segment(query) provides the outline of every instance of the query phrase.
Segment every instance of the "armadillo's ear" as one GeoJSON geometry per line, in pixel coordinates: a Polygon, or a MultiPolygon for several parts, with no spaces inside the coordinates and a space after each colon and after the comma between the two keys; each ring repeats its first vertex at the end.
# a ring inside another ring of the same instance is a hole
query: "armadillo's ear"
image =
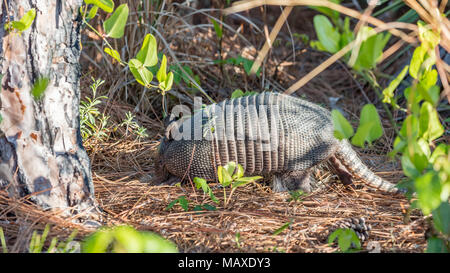
{"type": "Polygon", "coordinates": [[[165,133],[165,137],[169,140],[173,139],[173,135],[172,133],[173,129],[179,128],[178,127],[178,122],[174,120],[166,127],[165,133]]]}

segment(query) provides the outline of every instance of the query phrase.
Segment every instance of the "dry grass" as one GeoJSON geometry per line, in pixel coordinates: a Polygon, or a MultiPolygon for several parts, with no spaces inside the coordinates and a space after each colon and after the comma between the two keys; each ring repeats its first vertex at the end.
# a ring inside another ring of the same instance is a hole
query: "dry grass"
{"type": "MultiPolygon", "coordinates": [[[[90,139],[84,143],[91,159],[96,198],[103,211],[105,225],[130,224],[142,230],[155,231],[172,240],[185,252],[332,252],[338,249],[327,244],[327,238],[334,225],[341,220],[352,217],[365,217],[367,223],[373,225],[369,241],[379,245],[382,252],[423,252],[426,246],[425,232],[428,219],[416,210],[410,211],[406,198],[381,193],[362,187],[348,189],[338,183],[328,183],[326,188],[299,201],[289,201],[289,193],[272,193],[267,185],[251,184],[237,190],[227,208],[215,204],[200,191],[194,191],[190,184],[181,187],[152,186],[148,183],[154,172],[152,157],[163,131],[160,96],[154,91],[144,90],[132,82],[132,76],[126,70],[102,55],[101,42],[87,37],[82,58],[84,76],[81,83],[84,95],[89,95],[90,76],[107,80],[101,92],[109,97],[108,103],[99,106],[115,125],[120,123],[128,110],[134,112],[137,121],[146,128],[150,138],[138,142],[132,135],[125,137],[121,130],[111,133],[109,140],[101,141],[90,139]],[[186,196],[192,206],[205,203],[217,206],[217,210],[204,212],[183,211],[178,204],[170,211],[166,210],[168,204],[182,195],[186,196]],[[277,236],[272,233],[288,221],[293,223],[277,236]],[[236,241],[236,233],[240,234],[239,245],[236,241]]],[[[129,1],[131,22],[137,22],[140,14],[144,22],[129,24],[125,40],[116,42],[123,58],[135,56],[141,40],[148,31],[146,24],[157,21],[152,30],[162,35],[156,35],[162,52],[167,55],[171,64],[189,65],[200,78],[202,87],[216,101],[229,97],[233,89],[262,90],[267,89],[282,91],[330,57],[326,53],[314,51],[299,41],[295,41],[296,50],[294,54],[291,46],[273,46],[267,59],[262,63],[264,74],[259,78],[247,76],[242,68],[226,65],[221,69],[211,62],[219,58],[217,40],[211,23],[205,17],[219,15],[211,9],[198,10],[182,7],[174,2],[161,10],[156,7],[149,7],[150,12],[140,12],[134,1],[129,1]],[[195,24],[194,16],[204,18],[195,24]]],[[[50,236],[67,237],[75,227],[79,229],[78,240],[94,230],[58,217],[56,212],[43,212],[30,203],[8,198],[5,192],[0,192],[0,225],[4,228],[8,244],[12,251],[24,251],[32,230],[42,230],[47,222],[52,225],[50,236]]],[[[297,94],[315,102],[330,106],[330,98],[340,98],[337,104],[347,114],[349,119],[356,121],[362,104],[380,102],[369,86],[353,76],[343,63],[337,62],[307,83],[297,94]]],[[[255,57],[265,41],[263,25],[273,26],[281,11],[275,9],[275,15],[267,18],[256,11],[249,12],[255,22],[247,22],[242,18],[230,15],[225,22],[222,49],[223,59],[240,55],[249,58],[255,57]]],[[[386,154],[392,146],[394,132],[384,112],[379,110],[386,134],[370,148],[359,151],[365,163],[379,175],[391,181],[397,181],[403,177],[399,163],[387,160],[386,154]]],[[[169,109],[176,104],[182,103],[190,105],[194,96],[202,93],[181,83],[171,91],[169,97],[169,109]]],[[[282,27],[279,36],[283,44],[292,40],[288,33],[305,26],[294,26],[290,20],[291,28],[282,27]]],[[[326,167],[315,173],[316,179],[336,182],[336,178],[326,167]]],[[[305,10],[293,10],[292,14],[301,13],[310,16],[315,14],[305,10]]],[[[223,202],[222,190],[214,190],[214,194],[223,202]]],[[[403,66],[399,60],[391,69],[403,66]]],[[[313,17],[302,19],[311,23],[313,17]]],[[[274,9],[267,9],[270,14],[274,9]]]]}

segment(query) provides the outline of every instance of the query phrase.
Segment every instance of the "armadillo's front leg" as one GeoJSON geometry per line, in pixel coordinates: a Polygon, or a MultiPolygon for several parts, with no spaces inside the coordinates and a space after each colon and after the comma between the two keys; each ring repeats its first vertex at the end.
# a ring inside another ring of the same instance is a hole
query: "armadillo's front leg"
{"type": "Polygon", "coordinates": [[[315,182],[311,176],[311,170],[307,170],[303,171],[293,171],[282,174],[275,174],[273,177],[272,191],[276,192],[280,192],[297,190],[301,190],[304,192],[309,193],[313,191],[314,189],[313,185],[315,182]]]}

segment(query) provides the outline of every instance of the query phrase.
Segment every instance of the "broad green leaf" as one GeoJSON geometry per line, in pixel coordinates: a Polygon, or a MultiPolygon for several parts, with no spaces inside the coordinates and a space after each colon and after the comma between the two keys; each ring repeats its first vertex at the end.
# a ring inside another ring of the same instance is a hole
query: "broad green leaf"
{"type": "Polygon", "coordinates": [[[120,63],[122,62],[121,59],[119,52],[115,50],[108,47],[104,48],[105,53],[106,53],[112,57],[117,61],[120,63]]]}
{"type": "Polygon", "coordinates": [[[37,100],[41,99],[47,87],[49,82],[49,78],[43,77],[37,79],[32,88],[31,93],[36,100],[37,100]]]}
{"type": "Polygon", "coordinates": [[[232,178],[226,169],[222,166],[218,166],[218,171],[217,169],[218,175],[218,179],[221,184],[225,187],[226,187],[231,184],[232,180],[232,178]]]}
{"type": "Polygon", "coordinates": [[[240,164],[238,164],[237,166],[236,173],[231,177],[234,179],[238,179],[242,177],[243,177],[244,173],[244,170],[242,165],[240,164]]]}
{"type": "Polygon", "coordinates": [[[141,236],[138,231],[133,228],[129,226],[118,226],[113,229],[115,242],[113,250],[114,252],[129,253],[140,253],[143,249],[143,245],[141,240],[141,236]]]}
{"type": "Polygon", "coordinates": [[[440,121],[437,113],[432,104],[426,101],[422,105],[420,110],[419,127],[419,135],[423,137],[426,140],[430,142],[440,137],[444,133],[444,129],[440,121]]]}
{"type": "Polygon", "coordinates": [[[216,35],[217,36],[219,40],[220,39],[222,38],[222,28],[221,24],[217,23],[217,21],[212,18],[209,19],[212,21],[215,31],[216,35]]]}
{"type": "Polygon", "coordinates": [[[33,8],[27,12],[20,20],[21,23],[23,23],[24,27],[23,29],[19,29],[19,31],[23,31],[29,28],[33,22],[33,21],[35,18],[36,14],[36,10],[33,8]]]}
{"type": "Polygon", "coordinates": [[[103,10],[108,13],[111,13],[114,9],[114,2],[111,0],[85,0],[83,1],[87,4],[92,4],[96,6],[97,6],[103,10]]]}
{"type": "Polygon", "coordinates": [[[449,149],[450,145],[446,145],[445,143],[441,143],[435,148],[430,158],[430,162],[432,163],[436,162],[435,161],[438,157],[447,155],[449,153],[449,149]]]}
{"type": "Polygon", "coordinates": [[[358,35],[362,35],[361,36],[362,41],[358,57],[355,63],[354,68],[358,70],[363,69],[373,69],[376,65],[382,56],[383,50],[385,46],[389,40],[391,34],[384,34],[382,33],[374,34],[375,32],[372,28],[368,27],[363,27],[358,35]]]}
{"type": "Polygon", "coordinates": [[[352,242],[356,247],[356,248],[360,249],[361,245],[359,240],[354,230],[350,229],[343,229],[341,228],[336,230],[331,234],[330,235],[328,239],[328,244],[331,245],[336,239],[337,237],[338,241],[338,245],[341,250],[341,251],[345,252],[351,248],[352,242]]]}
{"type": "Polygon", "coordinates": [[[336,53],[340,49],[339,47],[340,35],[338,31],[334,28],[332,24],[328,19],[328,18],[322,15],[316,15],[313,20],[314,22],[314,27],[319,40],[321,44],[328,52],[332,53],[336,53]]]}
{"type": "Polygon", "coordinates": [[[112,232],[109,232],[109,230],[105,228],[102,228],[91,235],[86,239],[84,241],[82,245],[82,252],[85,253],[102,253],[106,252],[108,247],[112,242],[114,239],[112,232]]]}
{"type": "Polygon", "coordinates": [[[179,203],[184,210],[187,211],[189,210],[189,203],[185,196],[182,196],[178,199],[179,203]]]}
{"type": "Polygon", "coordinates": [[[131,59],[129,62],[129,66],[130,70],[135,78],[137,82],[144,86],[148,87],[153,78],[153,74],[145,67],[143,65],[139,60],[135,59],[131,59]]]}
{"type": "Polygon", "coordinates": [[[172,72],[169,72],[165,80],[162,84],[160,82],[160,88],[164,91],[169,91],[172,87],[173,83],[173,79],[174,77],[172,72]]]}
{"type": "Polygon", "coordinates": [[[164,82],[165,81],[167,77],[166,68],[167,64],[167,60],[165,55],[163,55],[162,60],[160,65],[160,69],[158,71],[156,76],[158,81],[160,82],[164,82]]]}
{"type": "Polygon", "coordinates": [[[236,168],[236,163],[232,161],[228,162],[224,167],[224,171],[225,169],[231,177],[234,173],[236,168]]]}
{"type": "Polygon", "coordinates": [[[154,66],[156,65],[158,61],[157,50],[157,43],[155,37],[151,34],[147,34],[145,37],[141,48],[137,54],[136,57],[144,66],[154,66]]]}
{"type": "Polygon", "coordinates": [[[435,33],[430,25],[426,25],[423,21],[420,21],[416,24],[418,24],[419,34],[419,38],[422,43],[423,44],[427,46],[428,48],[433,49],[439,44],[440,40],[440,35],[435,33]]]}
{"type": "Polygon", "coordinates": [[[334,129],[334,136],[338,139],[347,139],[351,137],[354,133],[353,129],[349,122],[347,120],[339,111],[334,109],[331,114],[332,114],[332,118],[334,129]]]}
{"type": "Polygon", "coordinates": [[[427,240],[427,248],[426,252],[429,253],[447,253],[450,251],[447,247],[445,243],[446,242],[441,239],[436,237],[432,237],[427,240]]]}
{"type": "Polygon", "coordinates": [[[403,154],[401,158],[402,168],[404,174],[408,177],[413,179],[419,176],[420,174],[420,173],[412,162],[408,155],[404,154],[403,154]]]}
{"type": "Polygon", "coordinates": [[[127,21],[129,10],[127,4],[121,4],[114,12],[103,24],[104,29],[106,36],[113,38],[121,38],[124,34],[124,29],[127,21]]]}
{"type": "Polygon", "coordinates": [[[438,175],[434,171],[430,171],[425,174],[419,178],[415,179],[415,186],[418,197],[418,202],[419,206],[422,210],[425,215],[431,213],[435,209],[439,207],[441,203],[441,186],[438,175]]]}
{"type": "Polygon", "coordinates": [[[264,177],[259,176],[255,176],[253,177],[243,177],[236,179],[237,180],[233,183],[232,188],[236,188],[240,186],[242,186],[249,183],[263,178],[264,177]]]}
{"type": "Polygon", "coordinates": [[[437,105],[439,101],[440,97],[440,88],[438,85],[434,85],[427,90],[424,89],[419,87],[420,96],[424,98],[427,101],[434,105],[437,105]]]}
{"type": "Polygon", "coordinates": [[[398,86],[402,81],[406,75],[406,74],[408,71],[409,66],[407,64],[402,70],[394,80],[390,82],[389,86],[382,91],[383,95],[383,101],[384,103],[388,103],[394,105],[395,101],[394,100],[394,92],[398,86]]]}
{"type": "Polygon", "coordinates": [[[13,21],[9,23],[5,23],[4,28],[6,30],[11,30],[11,28],[16,30],[20,33],[24,31],[29,28],[32,24],[35,18],[36,14],[36,10],[33,8],[26,13],[24,15],[19,21],[13,21]]]}
{"type": "Polygon", "coordinates": [[[150,232],[140,232],[142,242],[144,246],[143,247],[143,252],[146,253],[178,253],[178,250],[176,245],[172,242],[154,233],[150,232]]]}
{"type": "Polygon", "coordinates": [[[244,92],[240,89],[236,89],[235,92],[234,90],[231,96],[231,99],[242,97],[244,96],[244,92]]]}
{"type": "Polygon", "coordinates": [[[93,6],[90,10],[86,18],[86,19],[90,20],[94,18],[97,13],[98,9],[98,6],[93,6]]]}
{"type": "Polygon", "coordinates": [[[364,142],[367,141],[370,146],[372,142],[382,136],[383,132],[380,119],[375,106],[371,104],[366,104],[363,108],[361,112],[360,120],[360,124],[355,135],[352,139],[352,143],[360,147],[364,147],[364,142]]]}
{"type": "Polygon", "coordinates": [[[432,212],[434,225],[435,228],[444,234],[450,234],[450,204],[445,201],[441,203],[439,207],[432,212]]]}
{"type": "Polygon", "coordinates": [[[407,139],[416,139],[419,135],[419,123],[418,119],[414,116],[413,115],[409,115],[404,121],[402,125],[402,127],[400,131],[400,136],[407,139]]]}
{"type": "Polygon", "coordinates": [[[415,49],[410,63],[410,67],[409,72],[410,76],[414,78],[414,79],[418,79],[418,74],[419,72],[425,57],[427,51],[425,46],[421,45],[415,49]]]}
{"type": "Polygon", "coordinates": [[[354,136],[352,137],[351,142],[354,145],[363,148],[366,140],[370,143],[368,144],[371,145],[371,142],[369,141],[368,140],[370,133],[370,132],[375,125],[375,122],[367,122],[364,124],[360,124],[354,136]]]}

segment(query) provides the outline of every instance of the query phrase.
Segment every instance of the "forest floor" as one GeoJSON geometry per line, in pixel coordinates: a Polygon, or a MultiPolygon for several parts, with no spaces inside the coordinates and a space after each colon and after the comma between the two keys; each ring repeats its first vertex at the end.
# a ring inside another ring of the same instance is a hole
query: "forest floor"
{"type": "MultiPolygon", "coordinates": [[[[136,121],[147,129],[148,137],[142,140],[121,127],[117,130],[109,130],[107,139],[88,138],[84,143],[91,160],[95,192],[106,225],[130,224],[140,230],[154,231],[171,240],[184,252],[336,252],[337,246],[328,244],[328,237],[337,223],[345,219],[363,217],[372,228],[369,238],[362,245],[363,251],[400,252],[423,252],[426,247],[427,218],[417,210],[410,210],[410,204],[405,197],[387,194],[362,186],[352,188],[344,187],[326,166],[315,172],[315,180],[331,182],[321,191],[306,195],[295,201],[289,193],[273,193],[269,185],[253,183],[237,189],[228,205],[224,207],[222,188],[213,190],[220,203],[216,204],[208,197],[188,183],[180,186],[152,186],[149,182],[154,175],[153,158],[164,130],[161,113],[161,95],[155,91],[144,90],[135,83],[129,83],[132,76],[97,49],[102,44],[86,30],[83,40],[84,51],[81,60],[83,68],[82,88],[83,96],[92,96],[89,89],[90,77],[106,80],[99,92],[109,98],[98,108],[108,117],[111,129],[123,120],[127,111],[133,112],[136,121]],[[168,204],[184,195],[191,206],[187,212],[178,204],[167,210],[168,204]],[[193,211],[194,206],[204,204],[215,206],[216,210],[206,211],[193,211]],[[277,235],[273,233],[287,223],[291,223],[277,235]]],[[[172,15],[158,21],[162,25],[158,29],[164,38],[165,43],[156,35],[160,50],[169,57],[169,64],[177,62],[170,53],[174,53],[179,63],[190,67],[199,80],[201,86],[216,102],[229,97],[235,89],[262,91],[268,89],[281,92],[328,58],[328,54],[312,50],[298,33],[315,40],[312,18],[317,13],[304,7],[295,9],[289,18],[289,28],[283,27],[265,63],[260,77],[248,76],[241,65],[226,64],[221,67],[213,62],[219,59],[219,42],[213,27],[206,14],[217,16],[217,12],[200,12],[192,15],[193,10],[180,12],[176,6],[172,15]]],[[[365,163],[378,175],[390,181],[396,182],[403,178],[400,163],[388,157],[395,134],[378,98],[369,85],[355,75],[342,63],[335,63],[312,80],[295,94],[327,107],[339,107],[356,126],[362,105],[373,102],[379,111],[384,129],[384,136],[366,149],[356,149],[365,163]]],[[[242,57],[253,60],[265,40],[264,27],[270,31],[280,13],[277,6],[262,12],[259,8],[243,14],[253,25],[236,16],[228,16],[225,21],[230,28],[224,31],[221,49],[222,59],[242,57]]],[[[0,195],[0,216],[15,211],[14,220],[20,214],[26,221],[11,221],[6,232],[11,240],[51,223],[51,234],[64,238],[74,228],[78,228],[80,239],[91,231],[50,214],[36,211],[31,204],[13,203],[5,196],[0,195]],[[26,230],[20,227],[29,222],[26,230]]],[[[182,81],[169,94],[169,109],[177,104],[191,105],[193,96],[201,96],[200,92],[182,81]]],[[[130,26],[121,54],[139,51],[138,41],[143,39],[146,30],[135,26],[130,26]]],[[[400,59],[386,67],[383,73],[393,74],[402,67],[400,59]]],[[[21,244],[16,241],[15,247],[19,249],[21,244]]]]}

